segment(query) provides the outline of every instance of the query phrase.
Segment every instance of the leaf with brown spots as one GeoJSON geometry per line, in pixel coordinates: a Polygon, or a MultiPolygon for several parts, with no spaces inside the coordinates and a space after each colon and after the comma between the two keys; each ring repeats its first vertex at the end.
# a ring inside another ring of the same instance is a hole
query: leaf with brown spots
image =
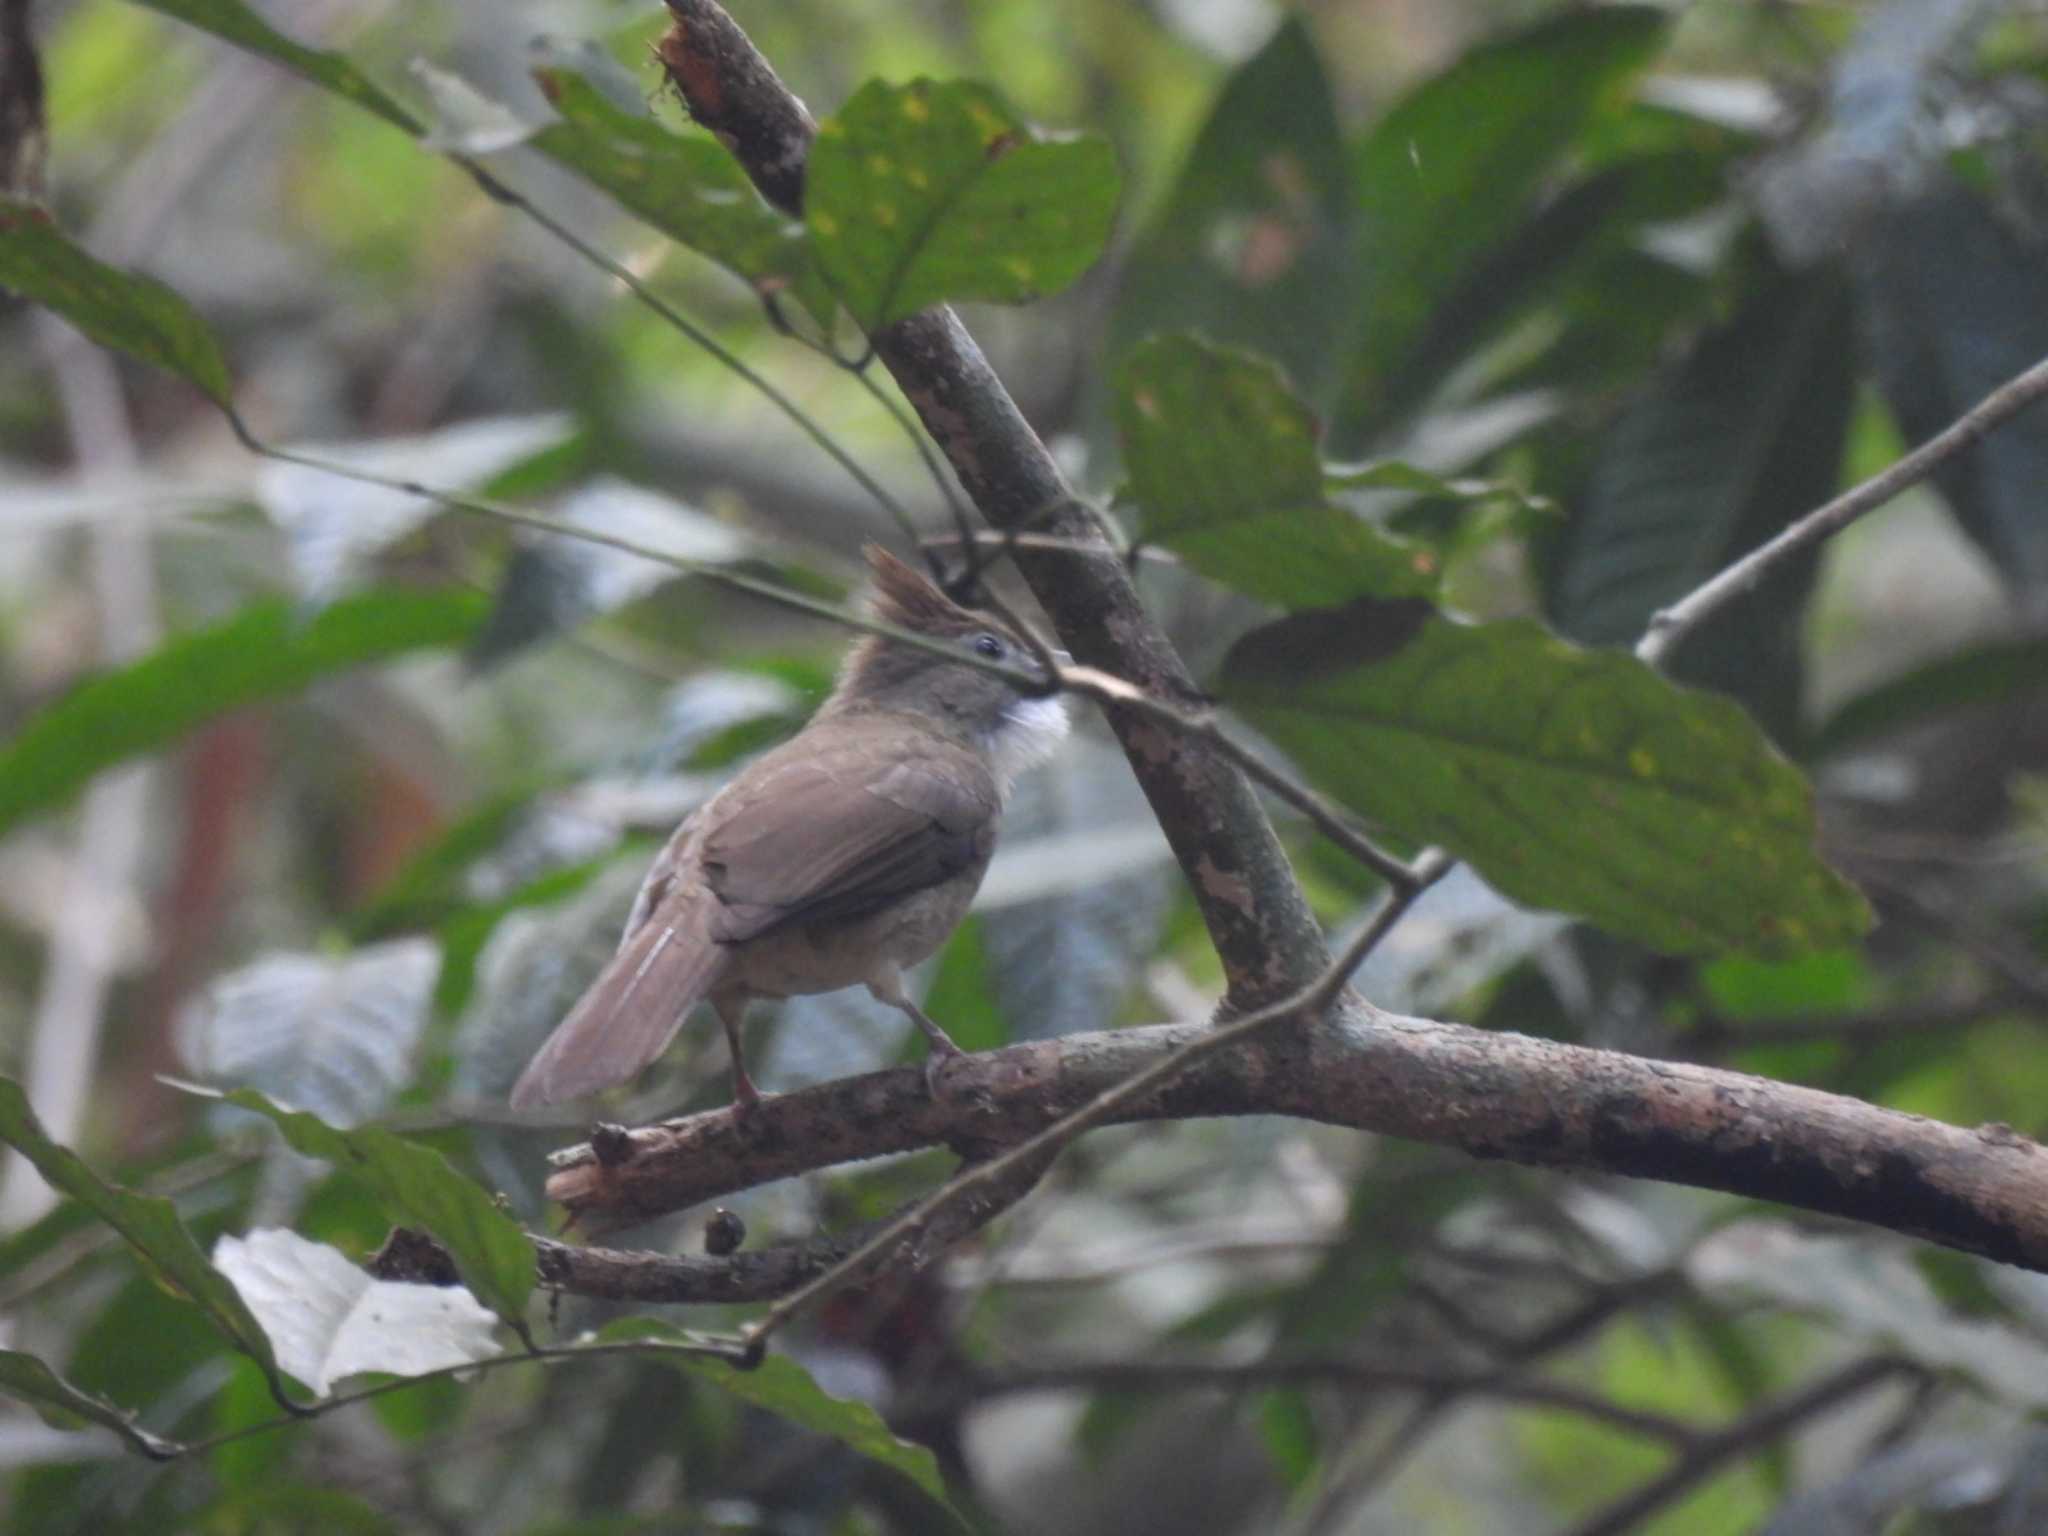
{"type": "Polygon", "coordinates": [[[1114,154],[1100,136],[1037,136],[995,93],[975,83],[920,80],[899,86],[872,81],[853,96],[838,115],[822,124],[809,160],[805,197],[806,222],[819,263],[847,308],[870,332],[939,303],[968,299],[1018,304],[1063,289],[1097,259],[1106,245],[1120,189],[1114,154]]]}

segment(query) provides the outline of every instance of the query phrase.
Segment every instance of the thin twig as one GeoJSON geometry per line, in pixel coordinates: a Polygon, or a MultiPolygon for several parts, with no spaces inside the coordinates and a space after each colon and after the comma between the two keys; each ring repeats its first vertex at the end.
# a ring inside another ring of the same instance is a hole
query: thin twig
{"type": "Polygon", "coordinates": [[[1753,1455],[1818,1416],[1896,1376],[1922,1377],[1925,1369],[1900,1357],[1879,1356],[1857,1362],[1773,1403],[1696,1442],[1670,1468],[1610,1504],[1575,1529],[1569,1536],[1624,1536],[1656,1512],[1731,1463],[1753,1455]]]}
{"type": "Polygon", "coordinates": [[[1153,697],[1121,679],[1089,667],[1073,666],[1060,668],[1060,682],[1101,702],[1137,710],[1210,744],[1248,776],[1306,815],[1323,834],[1380,876],[1396,891],[1406,890],[1418,877],[1413,867],[1381,849],[1352,825],[1347,814],[1324,796],[1275,767],[1271,762],[1224,732],[1211,713],[1197,714],[1153,697]]]}
{"type": "Polygon", "coordinates": [[[657,1356],[668,1355],[718,1359],[739,1367],[750,1359],[728,1339],[707,1337],[693,1342],[641,1339],[563,1346],[533,1346],[477,1360],[389,1378],[359,1389],[298,1406],[295,1412],[194,1441],[181,1442],[146,1434],[140,1441],[124,1434],[124,1442],[151,1460],[177,1460],[325,1416],[356,1404],[436,1380],[455,1378],[521,1364],[553,1362],[621,1355],[657,1356]]]}
{"type": "MultiPolygon", "coordinates": [[[[770,312],[782,334],[843,369],[889,415],[910,442],[947,509],[957,540],[971,545],[975,532],[967,509],[937,451],[919,423],[874,377],[870,369],[855,366],[837,353],[829,344],[798,332],[781,319],[779,311],[771,301],[770,312]]],[[[944,575],[936,559],[928,553],[936,542],[927,536],[916,541],[936,579],[944,575]]],[[[970,576],[979,574],[970,563],[970,576]]]]}
{"type": "Polygon", "coordinates": [[[771,1335],[812,1302],[848,1283],[894,1247],[915,1243],[934,1221],[958,1202],[1009,1177],[1020,1167],[1048,1161],[1073,1138],[1177,1077],[1196,1063],[1283,1019],[1321,1014],[1344,988],[1353,973],[1422,890],[1449,868],[1450,860],[1430,849],[1406,872],[1404,881],[1389,891],[1379,913],[1309,985],[1291,997],[1218,1026],[1150,1066],[1132,1074],[1041,1131],[999,1155],[962,1172],[829,1271],[777,1302],[742,1332],[751,1349],[761,1350],[771,1335]]]}
{"type": "Polygon", "coordinates": [[[631,270],[583,238],[467,155],[452,153],[446,157],[468,174],[485,195],[515,210],[622,285],[641,304],[764,397],[852,477],[893,520],[906,540],[915,543],[919,535],[915,523],[901,503],[816,421],[779,388],[657,294],[631,270]]]}
{"type": "Polygon", "coordinates": [[[1637,657],[1656,666],[1688,632],[1732,599],[1755,589],[1772,570],[1791,558],[1822,543],[1905,490],[1927,479],[1942,465],[1970,448],[1999,426],[2048,395],[2048,359],[2003,384],[1941,432],[1882,471],[1792,523],[1777,536],[1719,572],[1677,602],[1655,614],[1636,648],[1637,657]]]}

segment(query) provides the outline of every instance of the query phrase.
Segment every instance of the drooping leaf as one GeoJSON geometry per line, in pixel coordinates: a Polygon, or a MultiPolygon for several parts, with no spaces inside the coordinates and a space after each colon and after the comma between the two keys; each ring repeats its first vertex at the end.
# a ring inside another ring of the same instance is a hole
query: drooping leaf
{"type": "MultiPolygon", "coordinates": [[[[1850,248],[1871,355],[1881,389],[1907,440],[1918,442],[1941,430],[2008,379],[2048,356],[2048,243],[2007,224],[1971,188],[1950,182],[1903,206],[1888,210],[1850,248]]],[[[2048,406],[2039,404],[1935,470],[1935,482],[1962,525],[2013,589],[2038,604],[2048,587],[2048,519],[2041,515],[2041,487],[2048,482],[2048,406]]]]}
{"type": "Polygon", "coordinates": [[[1679,689],[1627,654],[1579,650],[1527,620],[1465,626],[1410,600],[1295,616],[1249,635],[1232,650],[1220,681],[1225,700],[1290,753],[1310,776],[1363,817],[1417,843],[1439,843],[1470,862],[1502,893],[1527,904],[1572,913],[1654,948],[1680,954],[1731,949],[1775,956],[1845,942],[1861,933],[1869,918],[1861,897],[1816,858],[1810,789],[1743,713],[1728,701],[1679,689]]]}
{"type": "Polygon", "coordinates": [[[181,297],[156,280],[102,263],[60,233],[46,212],[31,204],[0,195],[0,290],[10,290],[59,314],[94,342],[184,378],[220,406],[231,405],[232,384],[221,346],[200,316],[181,297]]]}
{"type": "MultiPolygon", "coordinates": [[[[679,1353],[664,1353],[661,1358],[689,1377],[803,1428],[829,1437],[862,1456],[901,1473],[943,1507],[952,1510],[936,1459],[929,1450],[898,1438],[868,1403],[835,1398],[824,1391],[801,1365],[784,1355],[769,1355],[756,1370],[738,1370],[719,1360],[679,1353]]],[[[624,1318],[602,1328],[596,1337],[603,1341],[650,1339],[684,1342],[688,1335],[655,1318],[624,1318]]]]}
{"type": "Polygon", "coordinates": [[[28,1353],[0,1349],[0,1391],[27,1402],[49,1426],[72,1431],[96,1424],[116,1432],[131,1448],[154,1459],[169,1459],[179,1448],[136,1426],[130,1414],[96,1394],[88,1393],[66,1381],[40,1359],[28,1353]]]}
{"type": "MultiPolygon", "coordinates": [[[[335,474],[315,463],[272,460],[263,464],[256,479],[256,501],[286,536],[294,579],[301,594],[317,604],[331,601],[343,591],[369,557],[417,529],[441,512],[443,503],[434,496],[335,474]]],[[[311,458],[387,479],[445,488],[475,487],[563,446],[574,428],[566,414],[545,414],[464,420],[415,436],[296,447],[311,458]]]]}
{"type": "Polygon", "coordinates": [[[834,301],[813,263],[802,225],[768,204],[730,153],[710,136],[672,133],[643,111],[626,111],[580,74],[563,67],[536,69],[534,79],[562,119],[536,132],[530,146],[607,192],[629,211],[674,240],[730,269],[765,295],[788,291],[822,324],[830,323],[834,301]]]}
{"type": "Polygon", "coordinates": [[[240,0],[136,0],[140,5],[198,28],[247,51],[268,59],[300,77],[347,99],[409,135],[419,137],[425,130],[424,124],[341,55],[304,46],[279,33],[240,0]]]}
{"type": "Polygon", "coordinates": [[[410,651],[461,644],[481,622],[489,604],[480,594],[452,588],[432,591],[379,590],[349,597],[301,624],[286,601],[264,601],[211,628],[173,638],[157,651],[126,667],[94,677],[33,718],[0,753],[0,831],[34,812],[59,804],[107,767],[167,746],[207,719],[260,701],[294,694],[324,676],[410,651]]]}
{"type": "Polygon", "coordinates": [[[395,1221],[427,1230],[448,1249],[469,1288],[487,1307],[516,1328],[524,1327],[523,1310],[535,1283],[534,1251],[527,1237],[483,1188],[456,1170],[440,1152],[372,1125],[343,1132],[309,1113],[282,1108],[252,1089],[236,1089],[223,1096],[227,1102],[262,1115],[275,1124],[295,1151],[357,1174],[378,1193],[395,1221]]]}
{"type": "MultiPolygon", "coordinates": [[[[1591,644],[1626,644],[1640,636],[1652,615],[1825,500],[1836,490],[1854,391],[1848,309],[1841,281],[1826,270],[1802,275],[1767,274],[1749,304],[1660,375],[1606,435],[1550,576],[1549,610],[1560,633],[1591,644]]],[[[1788,563],[1683,642],[1669,664],[1673,676],[1737,696],[1783,741],[1796,735],[1800,697],[1801,621],[1817,565],[1811,558],[1788,563]]]]}
{"type": "Polygon", "coordinates": [[[1287,607],[1327,607],[1363,595],[1405,596],[1432,591],[1438,575],[1434,553],[1383,534],[1359,517],[1327,503],[1313,415],[1273,365],[1253,355],[1215,346],[1183,334],[1152,338],[1136,347],[1118,371],[1116,417],[1128,478],[1127,496],[1140,510],[1139,537],[1169,547],[1199,572],[1258,599],[1287,607]]]}
{"type": "Polygon", "coordinates": [[[1339,421],[1344,442],[1360,439],[1385,420],[1388,381],[1402,368],[1439,301],[1515,228],[1590,117],[1619,101],[1662,44],[1669,19],[1647,6],[1606,6],[1576,10],[1515,35],[1484,43],[1398,103],[1360,143],[1354,180],[1361,207],[1359,281],[1364,328],[1339,421]]]}
{"type": "Polygon", "coordinates": [[[960,300],[1022,303],[1066,287],[1099,257],[1108,238],[1119,189],[1114,154],[1098,136],[1048,137],[1037,134],[991,91],[975,83],[920,80],[902,86],[870,81],[819,129],[806,172],[805,219],[819,266],[863,330],[873,330],[938,303],[960,300]]]}
{"type": "Polygon", "coordinates": [[[102,1180],[76,1154],[52,1141],[32,1110],[19,1083],[0,1076],[0,1138],[19,1151],[53,1189],[89,1208],[124,1240],[156,1283],[193,1304],[236,1346],[274,1377],[276,1363],[269,1338],[230,1282],[210,1264],[166,1197],[145,1195],[102,1180]]]}
{"type": "Polygon", "coordinates": [[[216,979],[179,1019],[178,1048],[187,1069],[204,1080],[250,1087],[303,1106],[331,1124],[347,1128],[381,1113],[410,1079],[415,1050],[430,1014],[431,993],[440,962],[439,947],[430,939],[411,936],[338,957],[307,953],[274,953],[216,979]]]}
{"type": "Polygon", "coordinates": [[[1882,734],[1954,710],[2009,700],[2015,704],[2048,691],[2048,638],[1994,642],[1951,655],[1877,685],[1842,704],[1814,733],[1810,747],[1816,757],[1851,749],[1882,734]]]}
{"type": "Polygon", "coordinates": [[[1264,47],[1229,76],[1162,207],[1123,265],[1117,301],[1111,313],[1109,356],[1120,356],[1149,334],[1197,325],[1225,344],[1256,347],[1277,359],[1311,399],[1326,403],[1349,338],[1357,289],[1350,276],[1356,204],[1329,83],[1309,29],[1298,15],[1289,12],[1264,47]]]}
{"type": "Polygon", "coordinates": [[[223,1236],[216,1245],[214,1259],[262,1321],[276,1348],[279,1366],[323,1398],[339,1380],[368,1372],[410,1376],[486,1359],[502,1352],[494,1336],[497,1320],[466,1288],[375,1279],[334,1247],[299,1236],[288,1229],[258,1229],[243,1237],[223,1236]]]}

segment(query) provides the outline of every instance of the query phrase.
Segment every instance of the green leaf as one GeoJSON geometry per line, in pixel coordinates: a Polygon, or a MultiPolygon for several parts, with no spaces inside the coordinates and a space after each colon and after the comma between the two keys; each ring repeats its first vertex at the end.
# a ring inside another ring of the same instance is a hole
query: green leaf
{"type": "Polygon", "coordinates": [[[179,295],[153,279],[103,264],[59,233],[46,212],[31,204],[0,195],[0,286],[59,314],[92,341],[178,375],[223,407],[231,403],[232,385],[221,346],[198,314],[179,295]]]}
{"type": "Polygon", "coordinates": [[[974,83],[918,80],[900,87],[875,80],[856,92],[837,116],[821,123],[806,173],[805,218],[819,265],[862,328],[871,331],[938,303],[963,300],[1021,303],[1067,286],[1098,258],[1107,242],[1120,189],[1113,151],[1100,136],[1041,137],[991,91],[974,83]]]}
{"type": "Polygon", "coordinates": [[[1361,143],[1356,160],[1356,186],[1362,209],[1360,277],[1364,328],[1341,419],[1346,440],[1364,435],[1385,417],[1388,381],[1401,369],[1439,302],[1520,224],[1551,170],[1593,116],[1616,104],[1658,51],[1669,23],[1648,6],[1605,6],[1577,10],[1507,38],[1485,43],[1399,102],[1361,143]]]}
{"type": "Polygon", "coordinates": [[[707,135],[685,136],[670,132],[649,115],[623,110],[587,79],[565,68],[536,69],[533,76],[562,120],[543,128],[529,140],[531,146],[605,191],[628,210],[674,240],[729,268],[765,295],[787,290],[822,324],[829,324],[835,306],[832,295],[814,266],[802,226],[767,203],[729,151],[707,135]]]}
{"type": "MultiPolygon", "coordinates": [[[[957,929],[941,951],[936,974],[922,1003],[929,1014],[938,1020],[964,1051],[993,1050],[1012,1043],[1012,1029],[991,979],[991,969],[981,917],[972,915],[957,929]]],[[[913,1048],[917,1059],[923,1059],[922,1042],[913,1048]]]]}
{"type": "Polygon", "coordinates": [[[342,56],[303,46],[279,33],[240,0],[137,0],[138,4],[209,33],[244,50],[265,57],[303,79],[343,97],[412,136],[420,137],[425,125],[342,56]]]}
{"type": "Polygon", "coordinates": [[[1776,957],[1849,941],[1865,930],[1869,914],[1860,896],[1816,858],[1810,787],[1735,704],[1674,686],[1628,654],[1580,650],[1528,621],[1465,626],[1411,600],[1296,616],[1246,636],[1228,656],[1221,684],[1225,699],[1295,758],[1312,778],[1363,816],[1414,842],[1443,844],[1514,901],[1583,916],[1609,930],[1670,954],[1736,950],[1776,957]]]}
{"type": "Polygon", "coordinates": [[[484,1189],[457,1171],[440,1152],[373,1126],[341,1132],[308,1113],[284,1109],[252,1089],[238,1089],[223,1095],[226,1102],[270,1118],[294,1150],[359,1175],[377,1192],[395,1221],[427,1230],[448,1249],[471,1292],[516,1330],[523,1330],[525,1305],[536,1279],[532,1242],[484,1189]]]}
{"type": "Polygon", "coordinates": [[[129,666],[92,678],[33,718],[0,755],[0,831],[34,812],[57,805],[109,766],[164,747],[207,719],[263,700],[293,694],[329,674],[417,649],[459,645],[478,627],[489,608],[488,598],[464,589],[370,592],[343,599],[302,624],[291,605],[280,600],[254,604],[217,626],[181,636],[129,666]]]}
{"type": "MultiPolygon", "coordinates": [[[[1838,484],[1854,388],[1850,315],[1843,283],[1831,272],[1789,276],[1768,270],[1743,308],[1656,377],[1607,434],[1550,574],[1549,606],[1556,628],[1569,637],[1595,645],[1633,642],[1657,612],[1827,498],[1838,484]]],[[[1684,641],[1668,667],[1673,676],[1738,697],[1783,741],[1798,731],[1802,648],[1800,628],[1817,564],[1812,558],[1790,563],[1684,641]]]]}
{"type": "Polygon", "coordinates": [[[1165,202],[1123,265],[1110,321],[1109,356],[1120,356],[1147,335],[1197,325],[1225,344],[1253,346],[1276,357],[1312,400],[1326,401],[1336,382],[1356,315],[1352,231],[1357,214],[1346,154],[1327,79],[1310,30],[1298,14],[1288,13],[1265,46],[1228,77],[1165,202]]]}
{"type": "MultiPolygon", "coordinates": [[[[660,1358],[688,1376],[805,1429],[830,1437],[862,1456],[901,1473],[942,1506],[957,1515],[949,1501],[943,1477],[932,1451],[897,1437],[869,1404],[829,1396],[801,1365],[786,1356],[769,1354],[756,1369],[742,1370],[715,1358],[667,1351],[660,1358]]],[[[689,1343],[689,1335],[655,1318],[635,1317],[617,1320],[598,1331],[597,1338],[607,1342],[643,1339],[689,1343]]]]}
{"type": "Polygon", "coordinates": [[[1306,1392],[1297,1388],[1267,1390],[1256,1398],[1256,1421],[1260,1439],[1286,1487],[1298,1494],[1308,1486],[1316,1473],[1320,1458],[1320,1440],[1315,1417],[1306,1392]]]}
{"type": "Polygon", "coordinates": [[[179,1454],[180,1448],[137,1427],[128,1413],[99,1396],[84,1391],[64,1380],[36,1356],[11,1350],[0,1350],[0,1390],[29,1403],[48,1426],[63,1430],[77,1430],[94,1423],[112,1430],[134,1449],[154,1459],[165,1460],[179,1454]]]}
{"type": "Polygon", "coordinates": [[[1273,364],[1250,353],[1215,347],[1195,336],[1180,334],[1149,339],[1134,349],[1117,373],[1116,417],[1129,482],[1125,494],[1140,510],[1139,538],[1169,547],[1198,572],[1261,600],[1288,607],[1328,607],[1363,595],[1413,595],[1433,590],[1438,572],[1434,552],[1384,535],[1363,519],[1327,503],[1314,416],[1273,364]]]}
{"type": "Polygon", "coordinates": [[[170,1292],[194,1304],[234,1345],[257,1362],[276,1384],[276,1367],[270,1340],[231,1283],[209,1261],[185,1227],[168,1197],[145,1195],[101,1180],[76,1154],[52,1141],[32,1110],[19,1083],[0,1076],[0,1138],[20,1152],[53,1189],[90,1209],[126,1242],[153,1279],[170,1292]]]}
{"type": "Polygon", "coordinates": [[[1842,704],[1816,731],[1809,746],[1816,757],[1847,750],[1892,730],[1953,710],[2010,700],[2015,703],[2048,690],[2048,639],[2038,638],[1994,642],[1949,656],[1876,686],[1842,704]]]}

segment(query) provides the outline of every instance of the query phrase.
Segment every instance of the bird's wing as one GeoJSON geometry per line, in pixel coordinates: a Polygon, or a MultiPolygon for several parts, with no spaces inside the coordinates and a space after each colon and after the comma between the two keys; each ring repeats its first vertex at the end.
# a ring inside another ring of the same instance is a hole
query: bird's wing
{"type": "Polygon", "coordinates": [[[719,800],[700,843],[703,880],[718,900],[711,931],[723,943],[741,942],[790,923],[858,917],[983,864],[992,852],[1000,797],[987,765],[969,749],[927,738],[918,751],[892,754],[864,735],[837,747],[791,755],[761,768],[719,800]]]}

